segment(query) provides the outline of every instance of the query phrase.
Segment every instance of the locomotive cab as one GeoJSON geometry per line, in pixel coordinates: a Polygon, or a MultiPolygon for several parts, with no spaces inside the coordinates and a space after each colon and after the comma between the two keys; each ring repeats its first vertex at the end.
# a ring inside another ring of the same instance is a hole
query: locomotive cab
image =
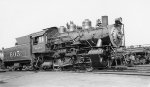
{"type": "Polygon", "coordinates": [[[57,34],[58,30],[56,27],[53,27],[45,29],[43,31],[31,34],[30,37],[31,35],[32,49],[31,48],[33,56],[34,57],[33,62],[33,66],[40,67],[42,64],[42,68],[43,67],[47,66],[45,67],[51,67],[52,61],[52,57],[51,57],[53,53],[51,52],[51,48],[50,48],[52,43],[51,42],[52,37],[57,34]],[[49,62],[48,65],[49,66],[44,65],[48,63],[45,62],[49,62]]]}
{"type": "Polygon", "coordinates": [[[58,29],[56,27],[53,27],[45,29],[43,31],[31,34],[32,40],[32,53],[45,53],[49,52],[49,48],[50,50],[49,46],[51,42],[51,38],[58,32],[58,29]]]}
{"type": "Polygon", "coordinates": [[[45,52],[45,44],[46,42],[45,37],[47,37],[43,34],[45,34],[45,31],[40,31],[42,32],[35,33],[31,35],[32,39],[31,38],[32,42],[32,53],[38,53],[45,52]]]}

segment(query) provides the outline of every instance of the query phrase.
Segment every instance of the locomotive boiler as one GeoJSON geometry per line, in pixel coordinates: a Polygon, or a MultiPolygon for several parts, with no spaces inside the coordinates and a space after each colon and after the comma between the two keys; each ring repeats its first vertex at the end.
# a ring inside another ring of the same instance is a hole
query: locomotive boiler
{"type": "Polygon", "coordinates": [[[98,19],[95,27],[92,27],[92,23],[89,19],[85,19],[82,23],[82,26],[78,26],[76,25],[71,21],[72,22],[66,24],[66,28],[65,26],[46,28],[39,32],[33,33],[29,35],[17,38],[17,42],[15,47],[4,49],[4,58],[3,62],[5,66],[12,66],[16,65],[16,63],[21,66],[20,69],[24,67],[29,66],[33,68],[41,68],[45,70],[47,69],[60,70],[68,69],[71,70],[76,70],[81,69],[90,71],[95,68],[105,68],[111,66],[110,61],[113,55],[114,57],[115,55],[115,49],[120,47],[124,45],[124,26],[122,23],[122,18],[118,18],[116,19],[114,24],[108,25],[108,16],[102,16],[102,19],[98,19]]]}
{"type": "Polygon", "coordinates": [[[87,19],[84,20],[81,27],[76,26],[73,22],[70,22],[70,24],[67,24],[67,28],[61,26],[58,30],[59,33],[54,36],[49,38],[50,42],[50,43],[47,44],[51,47],[49,48],[55,52],[53,56],[54,59],[53,64],[53,68],[56,69],[62,69],[70,67],[74,69],[82,69],[91,70],[94,68],[106,67],[110,66],[109,61],[110,59],[111,61],[111,57],[115,55],[115,48],[119,48],[119,47],[123,46],[123,38],[124,36],[122,20],[123,19],[119,18],[115,20],[115,24],[109,25],[108,24],[108,16],[102,16],[102,23],[99,18],[97,21],[96,27],[92,27],[91,21],[87,19]]]}

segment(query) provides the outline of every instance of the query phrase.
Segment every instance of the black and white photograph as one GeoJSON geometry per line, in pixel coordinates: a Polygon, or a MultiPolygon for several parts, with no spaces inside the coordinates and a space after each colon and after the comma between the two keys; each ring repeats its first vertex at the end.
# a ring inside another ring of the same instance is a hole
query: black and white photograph
{"type": "Polygon", "coordinates": [[[150,30],[149,26],[150,22],[150,0],[0,0],[0,87],[150,87],[150,30]]]}

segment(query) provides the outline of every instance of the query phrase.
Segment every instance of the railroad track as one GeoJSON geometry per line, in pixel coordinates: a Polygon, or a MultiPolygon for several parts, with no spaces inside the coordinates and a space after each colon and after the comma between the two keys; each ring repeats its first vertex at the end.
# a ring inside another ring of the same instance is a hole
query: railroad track
{"type": "Polygon", "coordinates": [[[61,71],[66,73],[70,72],[68,73],[83,73],[96,74],[108,74],[112,75],[110,74],[115,75],[129,75],[142,76],[150,76],[150,71],[141,71],[127,70],[123,71],[113,70],[96,70],[89,72],[84,71],[80,70],[82,71],[61,71]]]}
{"type": "MultiPolygon", "coordinates": [[[[78,73],[86,73],[101,74],[109,74],[124,75],[133,75],[146,76],[150,76],[150,65],[139,65],[141,66],[128,67],[125,69],[120,69],[120,66],[118,70],[118,66],[117,68],[109,69],[95,70],[94,70],[90,72],[85,71],[85,70],[71,71],[66,71],[68,70],[64,71],[42,71],[43,72],[63,72],[78,73]]],[[[30,71],[33,72],[35,71],[30,71]]],[[[40,72],[41,72],[41,71],[37,71],[40,72]]],[[[19,72],[18,70],[17,72],[19,72]]]]}
{"type": "Polygon", "coordinates": [[[98,74],[110,74],[123,75],[132,75],[145,76],[150,76],[150,71],[144,71],[130,70],[125,70],[121,71],[113,70],[97,70],[99,71],[94,71],[91,73],[98,74]]]}
{"type": "MultiPolygon", "coordinates": [[[[144,67],[143,69],[140,65],[139,69],[136,65],[136,67],[130,67],[126,69],[106,69],[98,70],[94,70],[90,72],[88,72],[84,70],[73,71],[69,71],[69,72],[73,73],[87,73],[100,74],[110,74],[123,75],[132,75],[145,76],[150,76],[150,68],[149,70],[150,67],[146,68],[144,67]]],[[[68,72],[68,71],[62,71],[64,72],[68,72]]]]}

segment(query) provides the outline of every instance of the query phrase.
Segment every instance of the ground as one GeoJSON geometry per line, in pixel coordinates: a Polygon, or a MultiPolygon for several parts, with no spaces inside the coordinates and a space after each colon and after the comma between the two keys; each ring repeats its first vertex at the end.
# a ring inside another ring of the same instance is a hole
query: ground
{"type": "Polygon", "coordinates": [[[44,71],[37,72],[29,71],[25,71],[23,72],[4,72],[0,73],[0,87],[150,87],[150,76],[129,75],[109,74],[95,73],[96,74],[90,73],[84,73],[66,72],[58,72],[50,71],[42,72],[44,71]]]}

